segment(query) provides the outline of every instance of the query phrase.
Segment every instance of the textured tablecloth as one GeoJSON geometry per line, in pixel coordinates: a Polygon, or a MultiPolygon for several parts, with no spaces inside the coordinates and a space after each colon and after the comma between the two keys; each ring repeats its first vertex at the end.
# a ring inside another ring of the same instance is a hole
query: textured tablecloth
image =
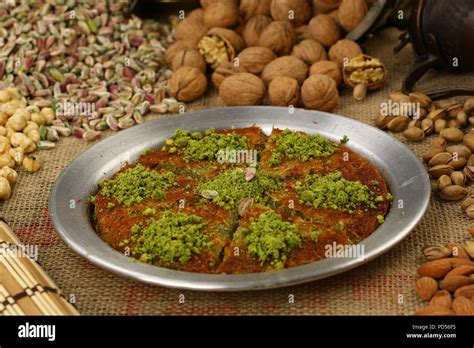
{"type": "MultiPolygon", "coordinates": [[[[207,293],[176,290],[147,285],[119,277],[97,268],[68,248],[55,232],[48,216],[48,200],[53,184],[64,167],[91,144],[71,137],[61,139],[56,149],[39,153],[44,163],[39,173],[31,174],[21,171],[10,200],[0,203],[0,214],[24,243],[39,245],[39,262],[63,291],[74,299],[80,312],[86,315],[294,315],[409,315],[423,303],[414,294],[414,283],[422,245],[463,240],[467,237],[466,228],[471,226],[470,220],[462,214],[458,203],[444,203],[433,197],[428,211],[418,227],[404,241],[382,256],[358,268],[330,278],[298,286],[266,291],[230,293],[207,293]],[[180,294],[184,294],[185,303],[180,303],[180,294]],[[294,296],[294,303],[289,303],[289,295],[294,296]]],[[[400,89],[402,79],[414,64],[411,48],[407,47],[396,56],[391,51],[396,46],[398,33],[395,29],[386,29],[363,44],[366,53],[382,58],[390,73],[389,82],[383,89],[369,95],[365,102],[354,102],[349,89],[341,91],[342,96],[336,113],[371,124],[380,111],[380,103],[386,100],[389,92],[400,89]]],[[[419,90],[460,85],[473,87],[473,75],[458,76],[432,73],[420,83],[419,90]]],[[[211,91],[205,98],[189,106],[189,110],[195,110],[223,106],[222,101],[211,91]]],[[[433,141],[429,138],[419,143],[406,143],[418,155],[422,155],[433,141]]],[[[113,132],[106,132],[103,137],[110,136],[113,132]]]]}

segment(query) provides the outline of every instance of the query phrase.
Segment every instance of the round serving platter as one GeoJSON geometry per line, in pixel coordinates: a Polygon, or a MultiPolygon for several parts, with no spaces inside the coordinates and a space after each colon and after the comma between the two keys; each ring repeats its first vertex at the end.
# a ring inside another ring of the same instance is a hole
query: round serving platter
{"type": "Polygon", "coordinates": [[[53,225],[63,240],[75,251],[97,266],[123,276],[147,283],[175,288],[214,291],[230,291],[268,289],[308,282],[334,275],[361,265],[384,253],[407,236],[422,218],[428,206],[430,195],[430,182],[422,163],[406,146],[380,130],[352,119],[327,113],[296,109],[290,114],[288,108],[262,107],[236,107],[205,110],[162,118],[121,132],[98,143],[80,155],[62,172],[54,186],[49,203],[49,209],[53,225]],[[394,199],[390,212],[382,225],[360,244],[364,250],[363,258],[330,258],[294,268],[274,272],[234,275],[218,275],[183,272],[140,263],[114,250],[98,237],[90,221],[88,197],[96,193],[98,182],[111,176],[126,163],[136,161],[144,149],[163,145],[165,140],[178,128],[194,131],[201,131],[211,127],[222,129],[246,127],[256,124],[269,134],[273,127],[320,134],[337,142],[346,134],[350,140],[346,145],[369,160],[377,167],[388,183],[394,199]]]}

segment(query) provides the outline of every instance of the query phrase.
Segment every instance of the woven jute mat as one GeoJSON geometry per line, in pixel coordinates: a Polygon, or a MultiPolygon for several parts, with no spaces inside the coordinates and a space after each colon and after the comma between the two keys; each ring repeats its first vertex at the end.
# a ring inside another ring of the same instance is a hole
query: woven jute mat
{"type": "MultiPolygon", "coordinates": [[[[39,262],[67,296],[75,300],[77,308],[85,315],[326,315],[410,315],[423,303],[414,294],[414,284],[421,247],[428,244],[465,240],[466,230],[472,223],[461,212],[457,203],[446,203],[433,198],[426,216],[406,239],[387,253],[365,265],[337,276],[303,285],[268,291],[229,293],[208,293],[174,290],[143,284],[122,278],[97,268],[71,251],[55,232],[48,217],[48,199],[53,185],[60,172],[79,154],[91,145],[71,137],[61,139],[56,149],[40,153],[44,165],[38,173],[32,174],[21,171],[11,199],[0,204],[0,216],[4,217],[22,242],[39,246],[39,262]],[[289,303],[290,294],[295,303],[289,303]],[[180,301],[182,293],[185,301],[180,301]]],[[[392,28],[379,33],[364,44],[365,52],[383,59],[390,73],[389,82],[383,89],[369,95],[365,102],[354,102],[349,90],[343,90],[340,104],[334,112],[370,124],[380,111],[380,103],[386,101],[389,92],[400,89],[402,79],[414,65],[411,48],[407,47],[397,55],[393,55],[392,50],[396,45],[398,32],[392,28]]],[[[474,81],[472,74],[460,76],[432,73],[420,83],[420,90],[453,86],[467,86],[474,81]]],[[[211,92],[206,97],[188,107],[193,110],[224,106],[216,94],[211,92]]],[[[420,157],[433,141],[428,138],[419,143],[405,143],[420,157]]],[[[393,135],[399,139],[403,141],[401,136],[393,135]]],[[[110,131],[103,136],[111,136],[110,131]]]]}

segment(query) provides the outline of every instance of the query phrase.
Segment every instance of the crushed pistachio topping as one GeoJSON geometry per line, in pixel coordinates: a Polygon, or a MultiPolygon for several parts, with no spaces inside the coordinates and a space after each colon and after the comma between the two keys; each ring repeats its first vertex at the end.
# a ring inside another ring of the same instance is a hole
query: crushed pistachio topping
{"type": "Polygon", "coordinates": [[[237,133],[225,134],[216,133],[215,129],[211,128],[202,133],[198,132],[193,132],[177,129],[172,138],[167,140],[166,145],[169,147],[168,152],[172,153],[176,152],[178,148],[183,148],[184,152],[184,158],[187,162],[192,161],[202,161],[200,160],[216,161],[219,155],[219,151],[223,149],[244,150],[249,149],[249,143],[247,137],[241,136],[237,133]]]}
{"type": "Polygon", "coordinates": [[[301,242],[301,237],[297,225],[282,220],[281,216],[271,211],[267,211],[259,216],[258,219],[252,219],[248,228],[244,228],[239,231],[248,249],[249,254],[255,256],[263,263],[269,261],[274,268],[279,269],[283,269],[287,258],[287,254],[293,249],[299,246],[301,242]]]}
{"type": "Polygon", "coordinates": [[[158,220],[152,219],[142,224],[134,225],[131,230],[132,232],[131,242],[132,246],[131,251],[133,256],[139,256],[139,261],[146,263],[157,264],[161,262],[169,263],[178,262],[185,264],[190,260],[193,254],[199,255],[203,248],[211,247],[212,243],[207,241],[207,237],[202,232],[204,224],[200,217],[179,212],[177,213],[167,212],[158,220]]]}
{"type": "Polygon", "coordinates": [[[301,160],[305,162],[311,159],[326,157],[332,154],[338,150],[338,144],[331,141],[318,134],[309,135],[309,134],[300,133],[285,129],[281,135],[274,135],[269,138],[276,143],[276,149],[273,151],[268,163],[272,166],[279,165],[284,158],[301,160]]]}
{"type": "Polygon", "coordinates": [[[255,203],[265,203],[267,194],[280,186],[280,183],[274,178],[267,174],[258,171],[255,176],[250,180],[246,180],[246,173],[241,169],[229,170],[219,175],[208,182],[200,185],[197,189],[197,194],[209,199],[213,202],[228,209],[235,207],[244,199],[248,197],[252,197],[255,203]]]}
{"type": "Polygon", "coordinates": [[[296,182],[296,189],[300,197],[301,202],[314,207],[331,208],[346,211],[353,212],[355,208],[362,206],[366,206],[374,209],[379,201],[375,195],[369,188],[358,181],[350,181],[345,179],[340,172],[335,172],[325,176],[310,175],[306,177],[304,182],[296,182]]]}
{"type": "Polygon", "coordinates": [[[151,198],[159,200],[165,198],[166,192],[174,183],[174,174],[170,172],[163,174],[146,168],[140,164],[123,172],[117,175],[114,179],[101,181],[103,182],[99,183],[103,197],[114,197],[120,203],[128,207],[136,203],[140,203],[147,198],[151,198]]]}

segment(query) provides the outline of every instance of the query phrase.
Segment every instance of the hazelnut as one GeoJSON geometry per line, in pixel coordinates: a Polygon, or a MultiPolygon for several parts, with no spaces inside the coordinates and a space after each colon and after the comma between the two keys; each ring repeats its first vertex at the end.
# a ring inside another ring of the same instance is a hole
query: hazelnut
{"type": "Polygon", "coordinates": [[[326,75],[316,74],[309,77],[303,84],[301,91],[302,100],[306,108],[323,111],[330,112],[334,110],[338,102],[339,96],[336,83],[333,79],[326,75]]]}
{"type": "Polygon", "coordinates": [[[266,65],[272,61],[277,58],[273,51],[266,47],[250,47],[243,50],[238,56],[238,63],[242,66],[249,72],[257,75],[261,73],[264,69],[266,65]]]}
{"type": "Polygon", "coordinates": [[[317,13],[328,13],[338,8],[342,0],[313,0],[313,4],[315,9],[317,13]]]}
{"type": "Polygon", "coordinates": [[[355,42],[347,39],[343,39],[336,42],[329,50],[328,55],[330,60],[335,62],[341,67],[351,59],[354,57],[363,53],[359,45],[355,42]]]}
{"type": "Polygon", "coordinates": [[[11,147],[11,143],[9,138],[5,136],[0,136],[0,154],[5,152],[9,151],[11,147]]]}
{"type": "Polygon", "coordinates": [[[273,79],[279,76],[283,76],[292,77],[296,79],[300,85],[306,78],[308,71],[308,67],[304,62],[297,58],[293,56],[284,56],[276,59],[271,62],[267,65],[262,73],[262,78],[264,82],[268,85],[273,79]]]}
{"type": "Polygon", "coordinates": [[[280,21],[288,21],[297,26],[304,24],[308,20],[311,15],[311,9],[309,3],[305,0],[273,0],[271,3],[271,14],[274,19],[280,21]]]}
{"type": "Polygon", "coordinates": [[[319,14],[312,19],[309,23],[309,31],[312,38],[317,41],[321,43],[324,47],[329,47],[335,43],[340,39],[341,35],[341,29],[337,24],[329,15],[323,14],[319,14]]]}
{"type": "Polygon", "coordinates": [[[262,33],[269,24],[272,23],[272,19],[270,17],[262,15],[258,15],[251,18],[245,25],[243,29],[242,35],[244,39],[247,46],[250,47],[254,46],[258,46],[259,39],[262,33]]]}
{"type": "Polygon", "coordinates": [[[172,65],[172,70],[175,71],[184,66],[194,67],[204,73],[206,72],[207,65],[204,59],[197,49],[191,48],[189,49],[185,49],[181,51],[177,54],[173,60],[172,65]]]}
{"type": "Polygon", "coordinates": [[[13,168],[15,167],[15,162],[14,160],[8,152],[5,153],[1,154],[0,155],[0,168],[6,166],[13,168]]]}
{"type": "Polygon", "coordinates": [[[11,185],[13,185],[16,181],[18,177],[18,175],[16,171],[14,169],[7,166],[6,166],[0,169],[0,177],[2,177],[8,180],[11,185]]]}
{"type": "Polygon", "coordinates": [[[255,16],[263,15],[268,17],[270,14],[270,9],[272,0],[240,0],[240,11],[242,15],[244,20],[247,20],[255,16]]]}
{"type": "Polygon", "coordinates": [[[10,198],[11,194],[11,187],[10,183],[6,178],[2,177],[0,177],[0,199],[1,199],[5,200],[10,198]]]}
{"type": "Polygon", "coordinates": [[[212,75],[212,81],[214,86],[218,89],[224,79],[230,76],[238,73],[247,72],[241,65],[236,65],[235,63],[231,62],[224,62],[224,63],[217,67],[212,75]]]}
{"type": "Polygon", "coordinates": [[[366,0],[342,0],[341,4],[338,9],[338,16],[342,27],[348,32],[352,31],[364,18],[368,11],[366,0]]]}
{"type": "Polygon", "coordinates": [[[13,130],[18,131],[22,131],[25,126],[27,121],[25,119],[22,115],[18,114],[15,111],[15,114],[9,118],[6,124],[6,126],[10,126],[13,130]]]}
{"type": "Polygon", "coordinates": [[[287,55],[292,51],[293,46],[296,42],[297,38],[296,32],[291,24],[287,22],[283,21],[274,21],[269,25],[265,28],[260,37],[259,42],[259,46],[267,47],[271,49],[279,56],[287,55]]]}
{"type": "Polygon", "coordinates": [[[195,44],[188,40],[179,40],[170,45],[167,49],[165,54],[165,58],[168,65],[169,66],[171,66],[173,60],[176,55],[176,54],[185,49],[191,48],[195,48],[195,44]]]}
{"type": "Polygon", "coordinates": [[[241,50],[245,47],[245,43],[242,37],[234,31],[229,29],[221,28],[216,27],[212,29],[202,38],[198,44],[198,50],[204,57],[207,63],[210,64],[214,68],[227,61],[232,61],[241,50]]]}
{"type": "Polygon", "coordinates": [[[8,120],[8,116],[5,113],[1,112],[0,113],[0,126],[5,126],[5,124],[6,124],[8,120]]]}
{"type": "Polygon", "coordinates": [[[330,61],[329,61],[323,60],[325,61],[320,61],[315,63],[311,66],[309,71],[309,75],[321,74],[326,75],[334,79],[336,83],[337,87],[338,86],[340,85],[342,81],[342,77],[341,70],[337,64],[337,63],[330,61]]]}
{"type": "Polygon", "coordinates": [[[237,73],[225,79],[221,84],[219,90],[219,94],[226,105],[231,106],[259,105],[263,100],[266,90],[264,83],[259,77],[249,73],[237,73]]]}
{"type": "Polygon", "coordinates": [[[190,102],[195,100],[202,96],[205,93],[207,85],[207,80],[205,75],[200,71],[196,68],[192,67],[182,67],[175,72],[171,78],[169,83],[170,89],[171,94],[178,100],[184,102],[190,102]]]}
{"type": "Polygon", "coordinates": [[[9,153],[11,157],[12,157],[16,164],[20,165],[23,161],[25,152],[23,148],[19,147],[15,148],[13,148],[9,150],[9,153]]]}
{"type": "Polygon", "coordinates": [[[55,118],[55,112],[52,108],[46,107],[41,109],[40,113],[44,116],[46,124],[51,124],[55,118]]]}
{"type": "Polygon", "coordinates": [[[196,43],[205,35],[208,30],[204,24],[196,19],[186,18],[178,23],[176,27],[176,33],[175,35],[177,40],[183,40],[190,41],[196,43]]]}
{"type": "Polygon", "coordinates": [[[272,80],[269,86],[268,93],[270,104],[274,106],[298,106],[300,99],[300,87],[297,80],[293,78],[284,76],[279,76],[272,80]]]}
{"type": "Polygon", "coordinates": [[[324,47],[318,42],[310,39],[307,39],[302,41],[298,44],[294,46],[292,51],[292,55],[298,58],[304,62],[308,65],[312,65],[314,63],[318,61],[325,60],[327,59],[327,55],[324,47]]]}
{"type": "Polygon", "coordinates": [[[38,156],[32,155],[34,156],[29,156],[24,158],[23,163],[23,167],[29,172],[36,172],[40,169],[41,163],[41,162],[38,156]]]}
{"type": "Polygon", "coordinates": [[[214,2],[207,6],[204,10],[204,25],[209,28],[219,27],[224,28],[231,27],[238,23],[239,17],[239,9],[236,2],[227,0],[225,1],[218,1],[214,2]]]}

